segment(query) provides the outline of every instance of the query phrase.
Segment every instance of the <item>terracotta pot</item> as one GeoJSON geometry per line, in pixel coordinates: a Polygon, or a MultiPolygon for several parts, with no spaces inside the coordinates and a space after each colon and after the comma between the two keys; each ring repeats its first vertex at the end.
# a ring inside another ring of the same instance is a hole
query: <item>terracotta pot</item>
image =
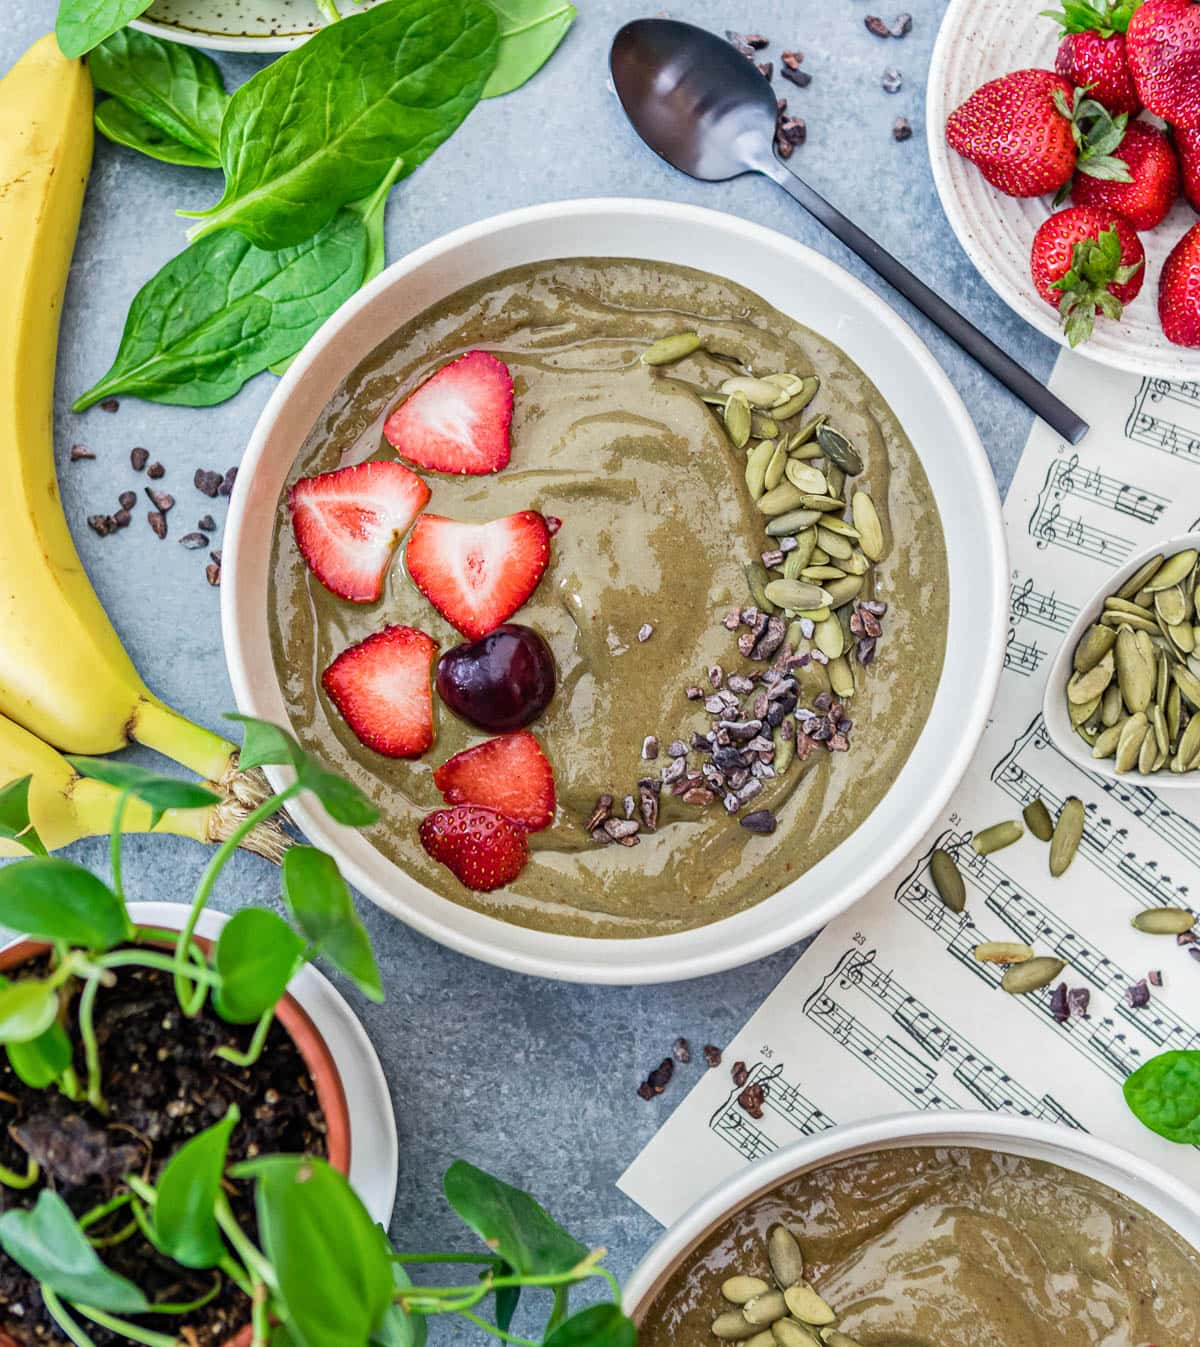
{"type": "MultiPolygon", "coordinates": [[[[327,1155],[330,1163],[343,1174],[349,1175],[351,1152],[350,1119],[344,1087],[329,1047],[306,1011],[291,995],[285,995],[276,1008],[276,1018],[294,1042],[310,1074],[326,1124],[327,1155]]],[[[46,954],[52,947],[46,943],[24,940],[0,949],[0,973],[6,973],[32,959],[46,954]]],[[[252,1339],[252,1326],[246,1325],[223,1347],[248,1347],[252,1339]]],[[[14,1339],[0,1330],[0,1347],[22,1347],[14,1339]]],[[[213,944],[208,938],[197,935],[192,938],[207,953],[213,944]]]]}

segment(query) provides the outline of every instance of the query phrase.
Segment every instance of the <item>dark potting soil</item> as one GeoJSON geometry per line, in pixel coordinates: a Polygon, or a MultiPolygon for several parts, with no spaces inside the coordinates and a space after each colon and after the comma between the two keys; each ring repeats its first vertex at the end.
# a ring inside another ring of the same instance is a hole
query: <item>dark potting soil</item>
{"type": "MultiPolygon", "coordinates": [[[[23,1174],[31,1154],[41,1166],[40,1183],[23,1191],[0,1186],[0,1209],[31,1206],[43,1184],[52,1187],[79,1216],[122,1191],[122,1176],[133,1171],[153,1181],[164,1164],[184,1142],[237,1105],[242,1118],[230,1141],[230,1161],[271,1153],[325,1154],[325,1126],[311,1079],[296,1046],[277,1022],[272,1026],[263,1055],[253,1068],[239,1068],[215,1056],[217,1046],[246,1047],[253,1028],[227,1025],[208,1010],[194,1020],[181,1014],[170,975],[152,969],[120,968],[115,986],[99,992],[96,1010],[107,1117],[53,1089],[38,1092],[23,1084],[0,1052],[0,1163],[23,1174]]],[[[187,1302],[203,1295],[214,1283],[216,1273],[187,1271],[158,1253],[137,1234],[98,1251],[106,1265],[137,1283],[151,1301],[187,1302]]],[[[45,1310],[36,1282],[0,1251],[0,1327],[23,1345],[67,1342],[45,1310]]],[[[138,1321],[159,1332],[176,1333],[194,1347],[219,1347],[249,1321],[248,1300],[224,1277],[220,1291],[206,1306],[186,1316],[144,1316],[138,1321]]],[[[252,1184],[242,1182],[228,1192],[242,1228],[255,1235],[252,1184]]],[[[132,1218],[126,1206],[89,1229],[90,1237],[117,1234],[132,1218]]],[[[127,1342],[127,1338],[83,1320],[96,1346],[127,1342]]],[[[82,1048],[74,1031],[78,1076],[86,1082],[82,1048]]],[[[75,1030],[74,1006],[66,1026],[75,1030]]]]}

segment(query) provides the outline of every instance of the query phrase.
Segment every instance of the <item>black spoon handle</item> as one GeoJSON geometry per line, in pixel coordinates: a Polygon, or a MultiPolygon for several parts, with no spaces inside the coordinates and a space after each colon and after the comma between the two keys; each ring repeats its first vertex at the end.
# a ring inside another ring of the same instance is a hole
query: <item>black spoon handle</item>
{"type": "Polygon", "coordinates": [[[880,275],[1046,423],[1072,444],[1078,444],[1091,427],[1045,386],[876,242],[774,156],[769,167],[765,162],[760,169],[782,187],[823,226],[880,275]]]}

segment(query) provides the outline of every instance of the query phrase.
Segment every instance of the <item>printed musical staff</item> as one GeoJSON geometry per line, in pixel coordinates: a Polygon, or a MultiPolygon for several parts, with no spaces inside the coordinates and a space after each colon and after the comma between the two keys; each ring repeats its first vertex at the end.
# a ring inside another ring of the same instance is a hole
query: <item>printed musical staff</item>
{"type": "Polygon", "coordinates": [[[1030,622],[1059,633],[1065,633],[1077,615],[1078,608],[1064,600],[1052,590],[1048,593],[1040,592],[1032,575],[1022,579],[1017,573],[1010,587],[1010,611],[1012,623],[1030,622]]]}
{"type": "Polygon", "coordinates": [[[1169,502],[1162,496],[1116,477],[1082,465],[1078,453],[1068,458],[1056,458],[1049,466],[1027,527],[1039,550],[1055,545],[1112,566],[1120,565],[1134,550],[1134,540],[1107,527],[1109,514],[1143,525],[1155,526],[1169,502]],[[1073,513],[1064,508],[1064,502],[1081,502],[1079,510],[1073,513]],[[1102,511],[1101,523],[1091,522],[1089,516],[1098,509],[1102,511]]]}
{"type": "MultiPolygon", "coordinates": [[[[761,1084],[764,1091],[764,1109],[802,1135],[812,1135],[835,1126],[835,1121],[785,1077],[783,1063],[768,1066],[758,1061],[749,1071],[747,1084],[761,1084]]],[[[749,1161],[770,1153],[793,1138],[786,1134],[779,1142],[736,1103],[742,1088],[734,1088],[709,1119],[709,1126],[713,1133],[749,1161]]]]}
{"type": "Polygon", "coordinates": [[[1200,383],[1193,381],[1175,381],[1143,378],[1124,430],[1129,439],[1165,452],[1185,462],[1200,463],[1200,383]]]}

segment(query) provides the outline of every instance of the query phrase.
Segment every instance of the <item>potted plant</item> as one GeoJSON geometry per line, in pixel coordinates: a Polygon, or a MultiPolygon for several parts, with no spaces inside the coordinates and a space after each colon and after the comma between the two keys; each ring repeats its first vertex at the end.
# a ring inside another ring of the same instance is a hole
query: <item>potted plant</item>
{"type": "Polygon", "coordinates": [[[328,771],[279,728],[246,718],[242,766],[287,765],[293,782],[252,810],[213,854],[178,930],[139,927],[128,916],[121,867],[122,823],[129,815],[210,808],[215,797],[206,787],[107,760],[71,759],[73,770],[114,792],[110,880],[48,854],[28,818],[28,777],[0,790],[0,837],[17,841],[34,855],[0,868],[0,924],[26,931],[28,938],[0,953],[0,1099],[9,1123],[0,1151],[0,1347],[69,1340],[81,1347],[129,1341],[156,1347],[419,1347],[427,1318],[453,1312],[508,1342],[531,1343],[509,1331],[520,1290],[532,1286],[552,1293],[541,1337],[551,1347],[626,1347],[635,1337],[614,1298],[569,1316],[568,1288],[595,1276],[617,1286],[595,1255],[564,1232],[532,1198],[459,1161],[445,1175],[446,1198],[488,1247],[480,1255],[396,1252],[348,1183],[349,1133],[344,1093],[328,1050],[285,988],[303,963],[320,956],[336,966],[373,999],[383,999],[378,969],[344,881],[331,856],[294,844],[282,859],[283,900],[291,921],[264,907],[238,910],[211,944],[195,936],[196,924],[230,855],[294,796],[310,790],[337,822],[364,827],[378,812],[358,789],[328,771]],[[405,1269],[418,1263],[479,1265],[468,1284],[413,1286],[405,1269]],[[477,1312],[490,1300],[491,1322],[477,1312]]]}

